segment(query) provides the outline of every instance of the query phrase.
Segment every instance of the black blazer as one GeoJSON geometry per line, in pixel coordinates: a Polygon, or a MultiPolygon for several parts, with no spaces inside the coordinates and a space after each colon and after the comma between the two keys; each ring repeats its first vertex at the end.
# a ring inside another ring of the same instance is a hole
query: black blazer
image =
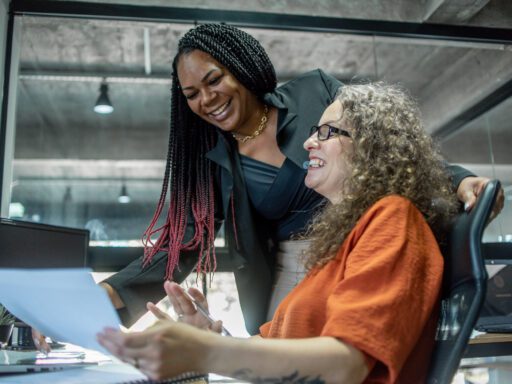
{"type": "MultiPolygon", "coordinates": [[[[273,282],[275,245],[273,234],[268,231],[268,227],[253,210],[249,200],[235,140],[230,135],[219,131],[216,146],[207,154],[207,158],[216,164],[216,231],[225,221],[225,234],[228,250],[228,263],[234,273],[247,331],[252,334],[259,334],[259,326],[265,322],[273,282]],[[234,222],[233,218],[232,206],[234,207],[234,222]]],[[[311,126],[317,124],[323,112],[332,101],[342,83],[320,70],[313,70],[291,81],[264,96],[264,102],[278,109],[277,142],[284,155],[301,167],[304,161],[308,161],[308,154],[302,147],[309,134],[311,126]]],[[[127,307],[122,313],[124,323],[129,324],[145,313],[145,302],[150,301],[158,301],[164,296],[163,285],[167,258],[165,253],[159,253],[146,268],[142,269],[142,258],[138,259],[116,274],[106,280],[119,294],[127,307]]],[[[179,270],[174,273],[173,280],[180,282],[189,274],[196,264],[198,257],[197,251],[184,251],[180,256],[179,270]]],[[[447,166],[454,177],[456,187],[463,178],[473,174],[462,168],[455,166],[447,166]]],[[[185,239],[192,238],[194,222],[190,219],[185,239]]]]}

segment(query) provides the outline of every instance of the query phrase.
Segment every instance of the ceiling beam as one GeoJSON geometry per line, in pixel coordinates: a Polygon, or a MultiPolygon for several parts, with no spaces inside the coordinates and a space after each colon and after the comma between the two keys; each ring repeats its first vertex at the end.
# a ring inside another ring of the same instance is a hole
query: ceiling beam
{"type": "Polygon", "coordinates": [[[13,163],[15,179],[33,179],[37,178],[46,179],[62,179],[77,178],[77,174],[80,179],[140,179],[158,181],[161,183],[165,168],[165,160],[96,160],[74,159],[39,159],[15,159],[13,163]]]}
{"type": "Polygon", "coordinates": [[[433,23],[452,24],[465,23],[472,19],[477,14],[488,4],[490,0],[429,0],[426,5],[426,12],[423,20],[429,22],[433,23]]]}
{"type": "Polygon", "coordinates": [[[433,15],[446,0],[427,0],[424,6],[425,10],[422,20],[423,22],[429,20],[431,16],[433,15]]]}
{"type": "Polygon", "coordinates": [[[193,8],[92,3],[86,2],[42,0],[15,0],[13,4],[13,11],[15,15],[87,18],[117,20],[133,20],[159,22],[192,23],[219,22],[225,22],[235,26],[282,30],[290,30],[401,37],[410,38],[433,39],[495,43],[500,44],[512,44],[512,35],[509,29],[402,22],[342,18],[285,14],[265,12],[238,11],[193,8]]]}
{"type": "Polygon", "coordinates": [[[470,122],[486,113],[499,104],[512,96],[512,79],[511,79],[486,97],[479,101],[475,104],[465,110],[435,131],[432,135],[441,141],[441,142],[448,139],[470,122]]]}
{"type": "MultiPolygon", "coordinates": [[[[54,70],[42,70],[20,69],[18,80],[29,81],[41,81],[95,83],[100,83],[104,81],[110,84],[143,84],[166,85],[171,84],[171,79],[170,72],[153,72],[149,75],[137,74],[128,71],[124,72],[109,72],[105,71],[101,72],[93,71],[87,72],[83,72],[52,69],[54,70]]],[[[299,74],[291,73],[277,73],[279,85],[295,78],[299,74]]],[[[337,79],[343,82],[351,82],[352,76],[337,79]]],[[[362,75],[363,78],[370,79],[372,75],[362,75]]]]}
{"type": "Polygon", "coordinates": [[[143,84],[171,84],[171,79],[170,72],[153,72],[148,75],[142,73],[138,74],[128,71],[124,72],[109,72],[105,71],[101,72],[92,71],[88,72],[83,72],[64,70],[28,70],[20,69],[19,80],[46,81],[86,82],[100,83],[105,80],[108,83],[143,84]]]}

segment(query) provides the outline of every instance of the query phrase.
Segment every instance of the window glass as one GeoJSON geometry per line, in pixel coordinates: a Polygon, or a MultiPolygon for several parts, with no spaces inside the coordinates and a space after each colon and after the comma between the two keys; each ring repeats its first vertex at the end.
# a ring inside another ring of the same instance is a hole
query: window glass
{"type": "Polygon", "coordinates": [[[92,241],[101,242],[138,241],[153,214],[161,189],[168,136],[170,55],[174,47],[176,31],[154,25],[120,22],[23,17],[16,119],[16,134],[13,170],[11,216],[58,225],[89,228],[92,241]],[[102,85],[113,108],[112,113],[102,114],[94,111],[102,85]]]}
{"type": "MultiPolygon", "coordinates": [[[[171,63],[179,37],[193,25],[37,17],[21,17],[21,44],[16,104],[15,143],[10,216],[52,224],[88,228],[95,244],[140,244],[140,239],[152,216],[161,190],[168,139],[171,63]],[[106,96],[113,107],[112,113],[101,114],[94,111],[97,100],[106,96]]],[[[481,99],[490,87],[496,87],[512,75],[509,63],[512,58],[512,53],[497,46],[440,41],[291,31],[248,29],[264,46],[276,68],[279,82],[283,83],[307,71],[319,68],[347,83],[371,80],[383,80],[404,85],[419,102],[429,131],[434,132],[463,109],[481,99]],[[495,72],[497,77],[491,85],[483,80],[495,72]]]]}
{"type": "MultiPolygon", "coordinates": [[[[180,37],[193,24],[179,24],[96,20],[25,16],[19,18],[21,26],[19,67],[15,99],[15,142],[11,191],[10,217],[57,225],[90,229],[91,246],[140,246],[140,238],[152,217],[161,191],[169,132],[171,63],[180,37]],[[94,111],[96,103],[107,98],[113,108],[111,113],[101,114],[94,111]]],[[[281,84],[305,72],[319,68],[346,83],[375,80],[402,84],[419,102],[428,132],[434,133],[512,78],[512,52],[498,45],[342,34],[252,29],[245,29],[266,47],[281,84]]],[[[511,173],[509,112],[512,108],[508,100],[442,142],[443,152],[449,161],[462,164],[479,175],[501,178],[507,194],[506,205],[502,215],[489,226],[486,235],[488,239],[511,241],[511,173]]],[[[222,308],[231,306],[232,274],[230,282],[222,283],[222,308]]],[[[147,5],[170,5],[156,0],[147,5]]],[[[223,245],[223,230],[216,244],[223,245]]],[[[270,12],[282,12],[271,7],[270,12]]]]}
{"type": "Polygon", "coordinates": [[[505,204],[502,212],[486,229],[484,236],[484,241],[491,242],[503,241],[512,242],[512,152],[510,148],[512,141],[512,131],[510,127],[512,104],[512,98],[508,98],[481,116],[462,127],[456,133],[441,141],[442,150],[447,160],[453,163],[460,164],[480,176],[500,179],[505,192],[505,204]]]}

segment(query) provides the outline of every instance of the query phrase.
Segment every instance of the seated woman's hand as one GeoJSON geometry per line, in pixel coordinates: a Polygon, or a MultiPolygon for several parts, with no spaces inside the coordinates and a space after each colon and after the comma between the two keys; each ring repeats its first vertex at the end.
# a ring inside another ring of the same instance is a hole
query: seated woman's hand
{"type": "MultiPolygon", "coordinates": [[[[171,303],[178,317],[178,321],[183,322],[201,329],[207,329],[215,332],[220,333],[222,329],[222,321],[217,321],[212,324],[209,319],[204,316],[201,312],[197,310],[195,305],[185,292],[183,288],[176,283],[168,281],[164,282],[164,288],[171,303]]],[[[189,288],[188,293],[193,299],[207,310],[208,308],[208,304],[206,298],[197,288],[189,288]]],[[[147,303],[147,309],[155,315],[160,320],[167,320],[171,318],[168,314],[162,311],[153,303],[147,303]]]]}
{"type": "Polygon", "coordinates": [[[214,339],[217,335],[169,319],[159,321],[143,332],[124,333],[116,329],[107,328],[97,335],[98,342],[119,359],[132,365],[154,380],[159,380],[183,373],[192,371],[199,372],[203,371],[204,358],[208,345],[215,345],[214,339]]]}

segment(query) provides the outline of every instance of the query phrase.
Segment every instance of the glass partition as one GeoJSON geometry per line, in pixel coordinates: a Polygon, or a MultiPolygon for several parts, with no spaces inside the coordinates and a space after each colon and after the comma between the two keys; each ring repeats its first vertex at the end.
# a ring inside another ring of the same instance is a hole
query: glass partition
{"type": "Polygon", "coordinates": [[[484,242],[512,242],[512,152],[510,148],[512,141],[512,131],[511,127],[512,115],[512,97],[504,101],[476,119],[462,127],[452,135],[441,142],[442,151],[449,162],[460,164],[478,175],[500,179],[505,192],[505,204],[502,212],[486,229],[484,236],[484,242]]]}
{"type": "MultiPolygon", "coordinates": [[[[161,188],[168,137],[171,60],[175,53],[178,38],[193,25],[21,16],[20,56],[17,83],[15,138],[10,215],[16,218],[90,229],[94,244],[137,244],[153,213],[161,188]],[[96,113],[94,108],[100,98],[106,96],[114,109],[111,113],[96,113]]],[[[512,70],[502,64],[511,62],[512,54],[499,45],[459,43],[455,42],[308,32],[248,29],[266,48],[274,64],[281,84],[308,70],[320,68],[346,83],[373,80],[401,83],[419,100],[428,130],[432,132],[506,80],[505,73],[512,78],[512,70]],[[499,77],[491,85],[483,80],[492,71],[499,77]],[[494,68],[474,64],[486,61],[492,53],[494,68]]],[[[469,127],[453,141],[465,136],[482,143],[488,137],[484,130],[469,127]]],[[[494,127],[502,113],[497,113],[487,121],[495,135],[501,134],[494,127]]],[[[459,162],[456,145],[445,153],[451,161],[459,162]]],[[[496,139],[495,147],[505,154],[504,140],[496,139]]],[[[478,151],[471,151],[471,156],[485,156],[478,151]]],[[[477,163],[489,163],[483,160],[471,157],[477,163]]],[[[497,165],[502,155],[495,155],[497,165]]]]}
{"type": "MultiPolygon", "coordinates": [[[[24,220],[89,229],[92,246],[140,246],[140,239],[153,214],[161,190],[168,140],[171,62],[180,36],[193,25],[24,16],[17,17],[20,25],[20,48],[18,77],[10,80],[17,83],[17,94],[9,96],[16,105],[15,122],[15,140],[11,186],[10,216],[24,220]],[[103,112],[109,112],[108,103],[114,109],[109,113],[98,113],[93,108],[103,100],[103,112]]],[[[419,101],[428,131],[433,133],[512,78],[512,52],[501,45],[310,32],[246,29],[262,43],[274,63],[280,84],[304,72],[320,68],[346,83],[374,80],[401,83],[419,101]]],[[[512,179],[509,118],[510,104],[508,100],[441,142],[443,151],[449,161],[462,164],[480,175],[501,178],[507,193],[506,205],[502,215],[489,226],[486,238],[495,241],[512,241],[511,219],[512,179]]],[[[232,281],[219,284],[229,288],[223,294],[226,308],[231,308],[232,281]]],[[[222,230],[217,243],[223,245],[222,230]]],[[[151,5],[164,5],[155,0],[151,5]]]]}

